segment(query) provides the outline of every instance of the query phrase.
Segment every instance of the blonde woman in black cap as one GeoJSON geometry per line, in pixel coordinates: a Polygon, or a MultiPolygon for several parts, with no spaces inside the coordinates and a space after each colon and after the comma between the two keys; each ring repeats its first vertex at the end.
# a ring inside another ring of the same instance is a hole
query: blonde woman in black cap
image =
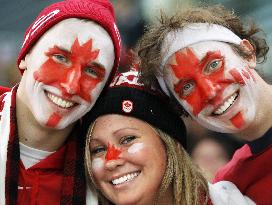
{"type": "Polygon", "coordinates": [[[109,204],[125,205],[129,204],[138,205],[148,205],[155,204],[162,205],[169,204],[184,205],[223,204],[236,205],[256,204],[248,198],[243,196],[233,184],[228,182],[221,182],[215,185],[210,185],[205,179],[198,169],[192,162],[185,150],[186,146],[186,129],[182,121],[167,105],[163,97],[151,90],[147,90],[143,85],[138,82],[138,72],[134,70],[125,73],[117,74],[109,88],[100,98],[92,111],[86,115],[83,122],[85,131],[87,135],[85,153],[86,172],[89,179],[89,186],[96,190],[98,194],[99,203],[104,205],[109,204]]]}

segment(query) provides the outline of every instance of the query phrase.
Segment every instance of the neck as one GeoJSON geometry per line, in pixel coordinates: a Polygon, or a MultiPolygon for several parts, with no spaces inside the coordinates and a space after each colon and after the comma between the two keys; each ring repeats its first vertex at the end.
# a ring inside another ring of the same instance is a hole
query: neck
{"type": "Polygon", "coordinates": [[[16,97],[16,108],[17,124],[19,137],[19,141],[28,146],[37,149],[47,151],[54,151],[61,147],[65,142],[65,141],[72,129],[74,125],[69,126],[64,129],[60,130],[45,127],[39,124],[28,107],[25,103],[23,96],[22,90],[19,85],[16,97]]]}
{"type": "Polygon", "coordinates": [[[258,103],[257,106],[256,115],[254,120],[249,126],[239,133],[236,135],[238,136],[245,140],[250,141],[257,139],[263,136],[272,126],[272,104],[271,106],[272,98],[272,86],[266,83],[259,75],[255,76],[255,77],[260,79],[255,79],[259,82],[257,88],[260,94],[258,99],[256,99],[257,103],[258,103]]]}

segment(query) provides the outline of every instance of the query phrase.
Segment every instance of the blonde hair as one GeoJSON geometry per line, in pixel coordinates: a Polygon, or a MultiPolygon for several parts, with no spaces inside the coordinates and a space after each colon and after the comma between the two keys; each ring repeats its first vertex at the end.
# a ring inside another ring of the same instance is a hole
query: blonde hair
{"type": "MultiPolygon", "coordinates": [[[[157,198],[154,202],[155,205],[171,185],[173,189],[173,197],[174,205],[204,205],[208,203],[209,197],[208,188],[208,184],[206,180],[202,174],[199,170],[193,163],[190,157],[181,145],[175,140],[167,134],[160,130],[156,128],[157,133],[165,145],[167,157],[167,165],[165,173],[158,193],[157,198]]],[[[85,154],[85,166],[87,177],[87,181],[92,190],[96,191],[98,195],[99,200],[99,204],[106,205],[112,204],[109,200],[104,197],[103,194],[96,184],[91,170],[91,155],[89,146],[92,133],[95,123],[95,122],[90,125],[86,139],[85,154]]]]}

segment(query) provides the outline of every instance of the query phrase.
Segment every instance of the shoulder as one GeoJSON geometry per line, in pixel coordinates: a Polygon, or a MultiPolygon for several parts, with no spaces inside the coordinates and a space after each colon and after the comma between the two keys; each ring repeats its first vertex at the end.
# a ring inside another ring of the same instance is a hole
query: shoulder
{"type": "Polygon", "coordinates": [[[2,95],[2,94],[11,90],[11,88],[0,86],[0,95],[2,95]]]}
{"type": "Polygon", "coordinates": [[[210,184],[209,182],[209,192],[212,204],[215,205],[255,205],[256,203],[246,196],[243,195],[239,190],[232,182],[226,181],[222,181],[214,184],[210,184]]]}
{"type": "Polygon", "coordinates": [[[251,156],[252,156],[252,154],[250,148],[246,143],[245,145],[236,151],[232,158],[226,165],[219,169],[219,170],[216,174],[215,178],[214,178],[213,182],[217,182],[223,180],[224,180],[225,176],[229,175],[228,174],[233,172],[234,168],[237,168],[237,165],[242,163],[245,160],[251,156]]]}

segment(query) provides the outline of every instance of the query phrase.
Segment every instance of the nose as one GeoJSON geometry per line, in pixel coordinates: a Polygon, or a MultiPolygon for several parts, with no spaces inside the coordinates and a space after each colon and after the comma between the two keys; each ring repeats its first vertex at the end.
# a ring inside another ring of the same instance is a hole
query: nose
{"type": "Polygon", "coordinates": [[[106,169],[111,171],[120,166],[124,165],[125,161],[123,158],[117,158],[119,159],[114,159],[106,161],[105,162],[105,167],[106,169]]]}
{"type": "Polygon", "coordinates": [[[67,93],[71,94],[75,94],[79,93],[80,89],[81,70],[81,67],[79,66],[75,66],[72,68],[70,68],[66,75],[67,76],[63,76],[64,78],[64,82],[61,83],[61,86],[65,89],[67,93]]]}
{"type": "Polygon", "coordinates": [[[198,87],[199,85],[201,95],[205,101],[208,101],[212,99],[216,96],[216,92],[220,90],[221,86],[217,83],[207,78],[200,78],[202,79],[198,79],[198,87]]]}

